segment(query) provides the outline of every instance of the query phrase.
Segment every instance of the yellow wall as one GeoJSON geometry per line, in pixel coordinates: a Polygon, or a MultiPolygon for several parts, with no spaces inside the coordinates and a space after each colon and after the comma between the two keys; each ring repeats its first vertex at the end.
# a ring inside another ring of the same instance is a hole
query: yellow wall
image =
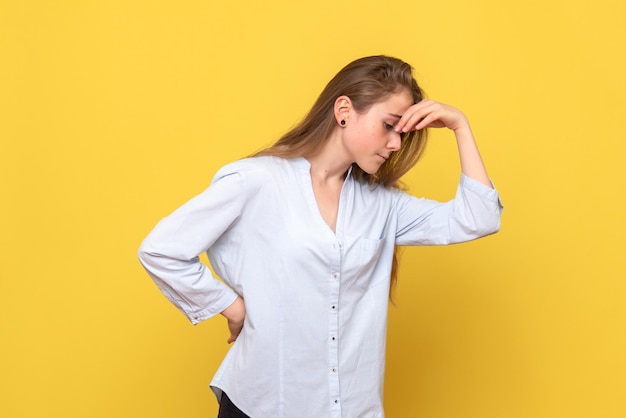
{"type": "MultiPolygon", "coordinates": [[[[626,69],[625,6],[621,0],[444,1],[247,1],[68,1],[3,0],[0,4],[0,332],[0,417],[215,417],[216,405],[207,385],[227,347],[225,322],[219,317],[193,328],[160,294],[136,261],[136,247],[158,219],[204,188],[218,167],[267,144],[302,116],[326,82],[340,67],[358,56],[386,53],[411,62],[430,97],[460,106],[469,115],[490,172],[500,190],[506,206],[501,234],[469,244],[439,248],[414,248],[405,250],[395,309],[391,307],[385,404],[389,417],[478,417],[483,418],[626,417],[626,268],[624,260],[624,182],[626,69]]],[[[451,198],[459,174],[453,139],[448,133],[435,134],[422,164],[406,179],[415,193],[441,199],[451,198]]]]}

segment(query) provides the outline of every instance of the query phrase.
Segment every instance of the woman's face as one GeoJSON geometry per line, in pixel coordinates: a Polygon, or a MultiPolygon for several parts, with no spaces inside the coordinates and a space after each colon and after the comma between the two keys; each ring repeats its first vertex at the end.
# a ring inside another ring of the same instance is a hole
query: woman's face
{"type": "Polygon", "coordinates": [[[344,134],[344,143],[354,162],[364,171],[370,174],[374,174],[393,152],[400,149],[401,141],[401,135],[393,129],[395,125],[406,111],[413,103],[412,95],[407,90],[402,90],[389,96],[384,100],[373,105],[364,113],[353,112],[346,126],[344,134]]]}

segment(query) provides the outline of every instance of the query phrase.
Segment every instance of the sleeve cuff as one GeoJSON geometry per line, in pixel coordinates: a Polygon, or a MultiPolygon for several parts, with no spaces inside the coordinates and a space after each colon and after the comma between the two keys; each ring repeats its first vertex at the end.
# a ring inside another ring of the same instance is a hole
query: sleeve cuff
{"type": "Polygon", "coordinates": [[[229,289],[229,292],[223,296],[209,308],[206,308],[196,312],[187,315],[188,319],[195,325],[214,316],[221,313],[233,303],[234,303],[238,296],[235,292],[229,289]]]}
{"type": "Polygon", "coordinates": [[[494,202],[498,202],[499,206],[503,207],[500,199],[499,194],[495,187],[493,183],[490,178],[491,188],[469,177],[462,173],[461,175],[460,184],[462,188],[470,191],[478,195],[482,198],[486,200],[494,202]]]}

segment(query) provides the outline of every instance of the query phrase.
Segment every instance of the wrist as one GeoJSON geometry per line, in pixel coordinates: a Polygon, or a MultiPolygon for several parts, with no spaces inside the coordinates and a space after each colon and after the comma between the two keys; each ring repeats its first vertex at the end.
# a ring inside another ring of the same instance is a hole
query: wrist
{"type": "Polygon", "coordinates": [[[464,118],[458,122],[457,126],[452,127],[451,129],[454,133],[458,135],[461,134],[471,134],[471,129],[468,118],[464,118]]]}

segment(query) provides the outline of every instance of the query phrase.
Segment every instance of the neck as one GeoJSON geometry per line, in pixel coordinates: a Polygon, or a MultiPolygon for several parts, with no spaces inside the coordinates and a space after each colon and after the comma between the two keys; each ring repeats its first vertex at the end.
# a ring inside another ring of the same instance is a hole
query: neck
{"type": "Polygon", "coordinates": [[[310,169],[312,178],[325,183],[329,183],[337,181],[343,182],[346,174],[353,161],[349,159],[340,139],[336,132],[325,144],[319,152],[312,156],[307,158],[312,169],[310,169]]]}

